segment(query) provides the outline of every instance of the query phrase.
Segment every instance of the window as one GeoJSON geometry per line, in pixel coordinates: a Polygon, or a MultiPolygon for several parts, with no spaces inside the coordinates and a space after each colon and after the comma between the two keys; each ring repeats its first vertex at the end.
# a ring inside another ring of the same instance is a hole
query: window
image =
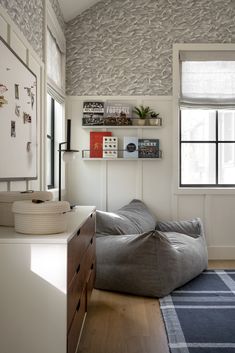
{"type": "MultiPolygon", "coordinates": [[[[46,180],[48,189],[54,189],[58,187],[59,159],[58,151],[60,142],[64,141],[64,123],[65,119],[64,114],[65,82],[65,59],[66,45],[65,38],[51,5],[50,2],[47,2],[47,22],[46,45],[46,59],[47,81],[47,118],[46,129],[47,127],[46,136],[46,180]]],[[[64,187],[64,167],[62,164],[62,187],[64,187]]]]}
{"type": "Polygon", "coordinates": [[[64,121],[63,116],[63,104],[57,101],[53,96],[48,93],[47,96],[47,188],[50,189],[58,187],[58,154],[59,144],[63,139],[64,132],[63,121],[64,121]]]}
{"type": "Polygon", "coordinates": [[[235,52],[180,52],[181,66],[181,79],[179,131],[180,135],[179,141],[180,183],[181,187],[235,187],[235,52]]]}
{"type": "Polygon", "coordinates": [[[55,158],[54,154],[55,148],[54,149],[55,143],[55,102],[53,98],[48,94],[47,97],[47,189],[51,189],[55,187],[55,158]]]}

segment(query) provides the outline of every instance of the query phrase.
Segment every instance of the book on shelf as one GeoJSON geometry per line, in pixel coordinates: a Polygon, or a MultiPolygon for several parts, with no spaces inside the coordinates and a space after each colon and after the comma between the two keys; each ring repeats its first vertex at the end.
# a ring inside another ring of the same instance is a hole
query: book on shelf
{"type": "Polygon", "coordinates": [[[84,102],[83,103],[83,112],[82,125],[85,126],[95,126],[104,125],[104,102],[98,101],[86,101],[84,102]]]}
{"type": "Polygon", "coordinates": [[[118,158],[118,137],[110,136],[104,136],[103,139],[103,158],[118,158]]]}
{"type": "Polygon", "coordinates": [[[132,111],[133,107],[131,103],[126,102],[116,101],[108,101],[105,103],[104,116],[104,125],[117,125],[119,126],[132,125],[132,111]]]}
{"type": "Polygon", "coordinates": [[[97,132],[91,131],[90,134],[90,158],[102,158],[103,156],[103,137],[106,136],[112,136],[112,132],[97,132]]]}
{"type": "Polygon", "coordinates": [[[138,139],[138,157],[141,158],[160,158],[159,141],[159,139],[138,139]]]}
{"type": "Polygon", "coordinates": [[[123,152],[123,157],[126,158],[138,158],[138,139],[139,138],[135,137],[124,136],[123,145],[124,145],[123,152]]]}

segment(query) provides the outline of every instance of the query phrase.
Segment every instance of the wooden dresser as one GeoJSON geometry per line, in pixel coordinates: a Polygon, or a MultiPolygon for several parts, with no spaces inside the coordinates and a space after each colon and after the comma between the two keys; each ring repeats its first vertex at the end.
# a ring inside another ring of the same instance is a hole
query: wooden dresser
{"type": "Polygon", "coordinates": [[[0,353],[76,353],[95,278],[95,207],[89,206],[79,206],[69,213],[68,232],[54,235],[33,236],[16,233],[12,227],[0,227],[0,353]]]}

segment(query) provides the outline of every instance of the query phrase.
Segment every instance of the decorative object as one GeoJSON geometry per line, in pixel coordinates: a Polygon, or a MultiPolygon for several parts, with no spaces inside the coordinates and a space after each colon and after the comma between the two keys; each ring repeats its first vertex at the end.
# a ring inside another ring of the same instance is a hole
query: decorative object
{"type": "Polygon", "coordinates": [[[139,117],[138,122],[137,120],[138,125],[145,125],[146,121],[146,118],[148,118],[152,111],[151,110],[149,106],[140,105],[139,107],[134,107],[133,112],[135,114],[139,117]]]}
{"type": "Polygon", "coordinates": [[[161,126],[162,124],[162,120],[159,116],[159,113],[152,112],[150,115],[149,122],[150,125],[155,126],[161,126]]]}
{"type": "Polygon", "coordinates": [[[235,345],[235,327],[234,323],[235,309],[234,302],[235,276],[234,278],[235,270],[209,270],[205,271],[199,276],[182,287],[178,288],[169,295],[160,300],[160,306],[166,329],[169,347],[171,353],[183,353],[187,352],[208,353],[222,352],[233,353],[235,345]]]}
{"type": "Polygon", "coordinates": [[[136,137],[132,137],[124,136],[124,140],[123,157],[126,158],[138,158],[138,138],[136,137]]]}
{"type": "Polygon", "coordinates": [[[132,111],[132,104],[131,104],[127,102],[111,101],[107,101],[105,104],[104,125],[116,125],[120,126],[124,125],[131,125],[132,123],[131,119],[132,111]]]}
{"type": "Polygon", "coordinates": [[[104,102],[98,101],[89,101],[83,103],[83,114],[82,125],[85,126],[89,126],[104,125],[104,102]]]}
{"type": "Polygon", "coordinates": [[[64,154],[63,158],[65,162],[75,158],[77,152],[80,152],[77,150],[72,150],[70,146],[71,146],[71,120],[69,119],[67,119],[67,141],[59,143],[59,151],[58,149],[59,155],[59,183],[58,200],[61,201],[61,155],[63,151],[64,153],[64,154]],[[62,149],[62,145],[66,145],[66,149],[62,149]]]}
{"type": "Polygon", "coordinates": [[[138,157],[141,158],[159,158],[160,156],[159,143],[159,139],[138,139],[138,157]]]}
{"type": "Polygon", "coordinates": [[[90,158],[102,158],[103,156],[103,137],[106,136],[112,136],[112,132],[97,132],[91,131],[90,134],[90,158]]]}
{"type": "Polygon", "coordinates": [[[61,233],[65,231],[67,227],[67,215],[66,213],[70,211],[70,204],[66,201],[45,201],[37,202],[26,200],[28,201],[17,201],[13,203],[12,210],[14,214],[14,220],[15,228],[16,232],[27,234],[37,234],[39,235],[61,233]]]}
{"type": "Polygon", "coordinates": [[[117,137],[109,136],[104,136],[103,139],[103,158],[117,158],[118,156],[118,139],[117,137]]]}
{"type": "Polygon", "coordinates": [[[37,199],[44,200],[42,201],[47,201],[52,200],[52,194],[51,192],[41,191],[22,191],[24,192],[16,191],[2,191],[4,192],[0,192],[0,226],[14,226],[14,219],[12,211],[12,208],[13,202],[18,201],[37,199]]]}

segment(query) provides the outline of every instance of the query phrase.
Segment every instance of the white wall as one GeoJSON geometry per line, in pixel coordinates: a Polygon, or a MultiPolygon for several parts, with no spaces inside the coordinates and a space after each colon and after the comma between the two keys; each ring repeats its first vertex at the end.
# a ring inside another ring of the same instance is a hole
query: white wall
{"type": "Polygon", "coordinates": [[[37,76],[37,145],[37,161],[38,179],[33,181],[26,182],[26,181],[16,181],[8,183],[6,182],[0,182],[0,191],[12,190],[13,191],[18,190],[22,191],[28,189],[38,190],[43,189],[45,184],[44,179],[44,166],[43,168],[44,160],[44,152],[43,148],[44,144],[44,118],[44,65],[39,57],[32,48],[31,46],[21,33],[17,27],[10,18],[2,6],[0,6],[0,34],[8,44],[18,55],[24,62],[37,76]]]}
{"type": "Polygon", "coordinates": [[[89,149],[89,129],[82,129],[82,105],[84,100],[105,100],[109,99],[126,100],[135,104],[143,103],[150,106],[160,113],[163,119],[163,126],[158,129],[108,129],[121,139],[125,136],[134,136],[160,139],[160,147],[163,152],[163,160],[141,161],[86,161],[82,160],[80,151],[78,158],[67,166],[67,199],[72,203],[78,203],[82,205],[95,205],[99,209],[111,211],[120,207],[134,198],[142,199],[156,215],[157,219],[187,219],[199,216],[203,221],[206,233],[209,255],[210,259],[235,259],[235,194],[233,190],[181,190],[176,187],[177,182],[175,169],[177,165],[174,149],[177,148],[175,132],[177,124],[173,120],[172,108],[173,98],[168,96],[116,97],[101,96],[97,97],[86,96],[82,97],[67,97],[66,117],[72,119],[72,129],[71,148],[89,149]]]}

